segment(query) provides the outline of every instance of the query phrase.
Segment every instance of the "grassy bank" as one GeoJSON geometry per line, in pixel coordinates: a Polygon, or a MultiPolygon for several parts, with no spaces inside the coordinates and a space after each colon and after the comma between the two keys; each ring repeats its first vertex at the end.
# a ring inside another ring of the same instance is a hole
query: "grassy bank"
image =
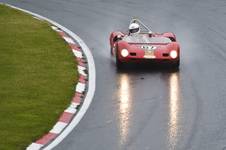
{"type": "Polygon", "coordinates": [[[19,11],[0,5],[0,119],[0,150],[22,150],[33,141],[50,130],[63,110],[68,106],[73,95],[74,85],[77,80],[77,73],[73,56],[68,46],[57,33],[53,31],[47,23],[42,21],[37,20],[30,16],[19,11]]]}

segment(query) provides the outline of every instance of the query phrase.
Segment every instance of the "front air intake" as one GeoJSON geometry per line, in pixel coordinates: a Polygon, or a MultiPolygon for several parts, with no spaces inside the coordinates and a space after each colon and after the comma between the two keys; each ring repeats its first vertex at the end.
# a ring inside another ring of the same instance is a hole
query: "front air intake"
{"type": "Polygon", "coordinates": [[[165,57],[169,57],[169,53],[163,53],[162,56],[165,57]]]}
{"type": "Polygon", "coordinates": [[[132,56],[136,56],[136,53],[132,52],[129,54],[132,56]]]}

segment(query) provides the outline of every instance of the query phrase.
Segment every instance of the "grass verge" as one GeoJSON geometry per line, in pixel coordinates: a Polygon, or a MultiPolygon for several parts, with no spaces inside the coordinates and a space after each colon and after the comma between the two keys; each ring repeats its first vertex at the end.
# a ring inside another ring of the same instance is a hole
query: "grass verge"
{"type": "Polygon", "coordinates": [[[69,104],[74,92],[74,85],[77,81],[77,71],[75,65],[74,58],[68,46],[58,34],[50,28],[49,24],[43,21],[36,20],[31,16],[22,12],[0,5],[0,119],[0,150],[20,150],[24,149],[33,141],[41,137],[42,135],[50,130],[56,122],[59,116],[69,104]]]}

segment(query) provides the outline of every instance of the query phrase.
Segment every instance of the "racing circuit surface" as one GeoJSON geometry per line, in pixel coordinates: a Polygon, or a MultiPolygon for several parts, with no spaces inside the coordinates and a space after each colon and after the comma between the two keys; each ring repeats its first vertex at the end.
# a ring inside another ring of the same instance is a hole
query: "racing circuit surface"
{"type": "Polygon", "coordinates": [[[23,0],[19,1],[11,0],[3,1],[29,10],[50,18],[69,28],[83,39],[92,51],[95,60],[97,75],[96,93],[92,103],[86,114],[79,124],[63,142],[54,149],[56,150],[173,150],[221,150],[226,149],[226,25],[226,0],[220,0],[129,0],[47,0],[23,0]],[[145,23],[151,26],[152,30],[158,32],[171,31],[175,33],[181,45],[181,62],[180,71],[177,72],[166,69],[146,68],[133,68],[118,72],[110,55],[109,36],[111,31],[122,29],[126,30],[130,20],[133,16],[139,17],[145,23]]]}

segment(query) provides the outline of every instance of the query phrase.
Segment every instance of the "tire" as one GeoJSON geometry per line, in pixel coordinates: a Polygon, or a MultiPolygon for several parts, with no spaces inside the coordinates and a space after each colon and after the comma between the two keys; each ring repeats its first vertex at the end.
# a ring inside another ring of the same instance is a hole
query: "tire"
{"type": "Polygon", "coordinates": [[[180,63],[180,59],[176,61],[172,64],[172,67],[175,69],[179,69],[180,63]]]}
{"type": "Polygon", "coordinates": [[[115,55],[116,65],[117,69],[121,69],[123,66],[123,62],[121,61],[120,60],[118,56],[118,51],[116,51],[116,57],[115,55]]]}

